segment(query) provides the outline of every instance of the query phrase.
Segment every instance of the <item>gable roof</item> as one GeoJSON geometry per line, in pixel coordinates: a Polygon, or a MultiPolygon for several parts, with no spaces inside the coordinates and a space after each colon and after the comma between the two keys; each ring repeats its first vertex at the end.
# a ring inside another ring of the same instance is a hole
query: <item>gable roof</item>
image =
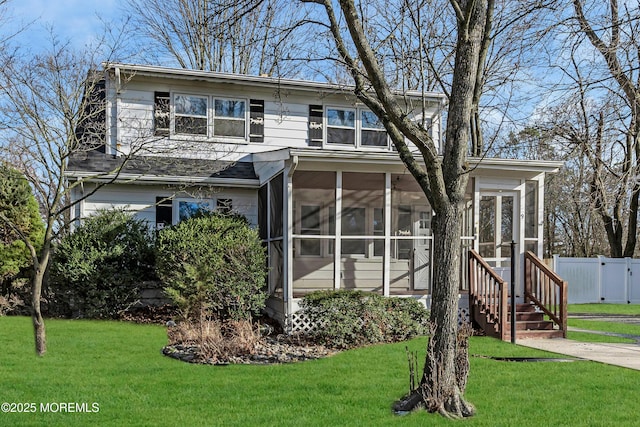
{"type": "MultiPolygon", "coordinates": [[[[302,91],[311,91],[316,92],[320,91],[334,93],[346,93],[353,94],[355,89],[353,85],[289,79],[267,76],[257,76],[227,73],[207,71],[133,64],[115,63],[104,63],[103,64],[105,71],[112,71],[117,81],[124,72],[128,77],[137,76],[143,76],[218,83],[239,84],[245,86],[278,88],[302,91]]],[[[414,98],[427,98],[434,102],[442,103],[447,99],[443,93],[414,91],[396,91],[396,95],[414,98]]]]}

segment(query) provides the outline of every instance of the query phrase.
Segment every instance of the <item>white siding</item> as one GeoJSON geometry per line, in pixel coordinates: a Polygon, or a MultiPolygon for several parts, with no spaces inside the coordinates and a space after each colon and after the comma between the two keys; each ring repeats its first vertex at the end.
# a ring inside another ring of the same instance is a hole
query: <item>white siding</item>
{"type": "Polygon", "coordinates": [[[272,149],[278,147],[284,148],[289,147],[303,148],[308,146],[308,105],[288,103],[272,102],[265,102],[265,140],[264,144],[268,146],[272,149]]]}
{"type": "Polygon", "coordinates": [[[119,109],[117,122],[119,123],[118,141],[120,150],[124,153],[129,153],[139,147],[153,136],[153,112],[154,92],[135,90],[127,90],[122,93],[118,102],[119,109]]]}
{"type": "Polygon", "coordinates": [[[118,184],[103,187],[96,193],[83,202],[83,217],[89,216],[101,209],[106,209],[114,207],[120,207],[125,208],[135,213],[137,217],[146,220],[152,228],[155,228],[155,207],[156,197],[197,198],[212,200],[214,204],[217,199],[232,199],[233,210],[245,216],[253,226],[257,225],[257,194],[255,190],[237,189],[208,189],[204,191],[200,188],[188,188],[183,191],[172,192],[165,187],[155,186],[118,184]]]}

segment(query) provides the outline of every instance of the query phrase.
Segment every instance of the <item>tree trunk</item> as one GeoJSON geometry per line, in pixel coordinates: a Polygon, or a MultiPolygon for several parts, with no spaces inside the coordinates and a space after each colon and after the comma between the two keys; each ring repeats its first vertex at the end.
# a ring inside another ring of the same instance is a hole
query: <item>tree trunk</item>
{"type": "Polygon", "coordinates": [[[39,356],[43,356],[46,352],[46,336],[44,320],[41,313],[41,300],[42,286],[46,269],[39,265],[34,268],[35,273],[32,279],[32,320],[34,329],[35,347],[36,354],[39,356]]]}
{"type": "Polygon", "coordinates": [[[395,404],[394,409],[397,413],[408,411],[424,406],[429,412],[437,412],[449,418],[471,417],[475,412],[475,408],[463,398],[468,372],[468,360],[466,338],[460,341],[458,331],[458,296],[460,279],[459,275],[461,262],[460,231],[461,209],[459,203],[455,203],[443,212],[437,212],[432,222],[434,237],[434,274],[430,320],[432,329],[421,383],[417,389],[395,404]]]}

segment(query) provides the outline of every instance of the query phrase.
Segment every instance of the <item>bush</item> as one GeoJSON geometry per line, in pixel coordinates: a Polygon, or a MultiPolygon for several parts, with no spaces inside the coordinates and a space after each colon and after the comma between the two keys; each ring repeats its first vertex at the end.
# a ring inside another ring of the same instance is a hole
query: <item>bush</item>
{"type": "Polygon", "coordinates": [[[198,322],[211,318],[222,321],[250,319],[254,313],[258,313],[264,307],[267,296],[265,284],[266,274],[265,252],[257,231],[250,228],[245,218],[237,215],[227,215],[215,213],[206,213],[188,219],[173,227],[163,229],[158,236],[157,255],[157,271],[167,294],[180,308],[185,318],[198,322]]]}
{"type": "Polygon", "coordinates": [[[209,363],[227,363],[235,357],[254,354],[256,346],[261,336],[256,326],[247,320],[227,321],[223,323],[219,321],[194,322],[186,321],[167,328],[169,345],[198,346],[198,358],[209,363]]]}
{"type": "MultiPolygon", "coordinates": [[[[23,238],[27,238],[37,251],[40,249],[44,236],[44,225],[40,216],[39,207],[29,183],[23,174],[3,163],[0,166],[0,213],[6,220],[0,220],[0,297],[4,297],[7,302],[29,296],[17,286],[16,280],[21,276],[25,278],[30,274],[26,271],[32,264],[32,256],[23,238]]],[[[14,308],[20,304],[12,304],[7,310],[14,308]]]]}
{"type": "Polygon", "coordinates": [[[142,281],[154,279],[154,239],[145,222],[120,209],[113,209],[100,212],[88,218],[72,233],[64,237],[56,247],[52,260],[50,282],[53,298],[51,310],[56,313],[67,316],[97,318],[114,318],[136,302],[139,296],[139,285],[142,281]]]}
{"type": "Polygon", "coordinates": [[[360,291],[339,290],[337,291],[319,291],[306,295],[301,303],[302,311],[316,327],[312,335],[318,341],[329,346],[339,348],[347,348],[381,342],[393,342],[405,340],[427,332],[428,312],[421,303],[411,298],[384,297],[379,295],[360,291]]]}

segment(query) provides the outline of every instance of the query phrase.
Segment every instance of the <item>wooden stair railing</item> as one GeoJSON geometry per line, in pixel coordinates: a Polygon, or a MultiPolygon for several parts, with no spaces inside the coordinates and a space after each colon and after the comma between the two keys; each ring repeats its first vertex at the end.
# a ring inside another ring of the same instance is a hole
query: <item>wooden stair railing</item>
{"type": "Polygon", "coordinates": [[[567,282],[563,280],[540,260],[533,252],[527,251],[524,256],[525,264],[525,302],[532,302],[542,310],[559,328],[562,332],[564,338],[566,338],[567,330],[567,302],[568,298],[567,289],[567,282]]]}
{"type": "Polygon", "coordinates": [[[469,249],[469,300],[471,313],[471,318],[481,326],[486,332],[503,340],[509,339],[509,329],[507,325],[508,315],[508,291],[507,284],[486,262],[475,250],[469,249]]]}

